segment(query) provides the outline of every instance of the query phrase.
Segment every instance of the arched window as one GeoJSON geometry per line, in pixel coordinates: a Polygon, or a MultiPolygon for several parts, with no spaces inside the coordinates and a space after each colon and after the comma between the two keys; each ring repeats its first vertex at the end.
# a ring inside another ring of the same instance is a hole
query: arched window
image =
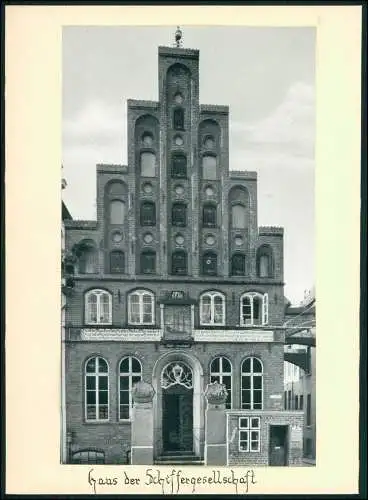
{"type": "Polygon", "coordinates": [[[142,379],[142,367],[140,361],[134,357],[126,357],[121,360],[119,367],[119,420],[130,420],[132,415],[133,400],[132,399],[132,391],[133,385],[142,379]]]}
{"type": "Polygon", "coordinates": [[[179,154],[181,155],[177,154],[172,157],[172,177],[177,178],[186,178],[187,176],[187,159],[185,155],[179,154]]]}
{"type": "Polygon", "coordinates": [[[85,365],[85,419],[88,421],[105,421],[109,419],[109,380],[108,365],[105,359],[99,356],[88,359],[85,365]]]}
{"type": "Polygon", "coordinates": [[[156,169],[155,167],[156,161],[156,157],[154,153],[150,152],[142,152],[140,156],[140,164],[141,176],[146,177],[155,177],[156,173],[156,169]]]}
{"type": "Polygon", "coordinates": [[[203,207],[203,227],[215,227],[217,223],[217,209],[215,205],[206,203],[203,207]]]}
{"type": "Polygon", "coordinates": [[[74,464],[105,464],[105,452],[101,450],[87,449],[77,451],[72,454],[71,463],[74,464]]]}
{"type": "Polygon", "coordinates": [[[125,204],[123,201],[117,200],[112,200],[110,203],[110,224],[115,225],[120,225],[124,224],[125,216],[125,204]]]}
{"type": "Polygon", "coordinates": [[[174,226],[185,227],[187,224],[186,205],[183,203],[174,203],[172,206],[172,225],[174,226]]]}
{"type": "Polygon", "coordinates": [[[250,410],[262,410],[263,406],[263,368],[262,363],[257,357],[249,357],[244,360],[241,366],[241,409],[250,410]]]}
{"type": "Polygon", "coordinates": [[[140,270],[142,274],[151,274],[155,273],[156,267],[156,253],[152,250],[146,250],[141,253],[140,262],[140,270]]]}
{"type": "Polygon", "coordinates": [[[204,275],[217,275],[217,257],[216,253],[210,251],[203,253],[202,262],[202,271],[204,275]]]}
{"type": "Polygon", "coordinates": [[[185,251],[179,250],[172,253],[172,274],[177,275],[186,275],[187,273],[187,255],[185,251]]]}
{"type": "Polygon", "coordinates": [[[261,278],[268,278],[273,276],[273,255],[272,248],[268,245],[261,245],[257,250],[256,266],[257,268],[257,276],[261,278]]]}
{"type": "Polygon", "coordinates": [[[237,253],[232,256],[231,261],[231,274],[234,276],[244,276],[245,274],[245,255],[240,253],[237,253]]]}
{"type": "Polygon", "coordinates": [[[108,325],[112,323],[112,298],[110,293],[106,291],[102,290],[91,290],[85,294],[85,323],[90,325],[95,324],[99,324],[108,325]]]}
{"type": "Polygon", "coordinates": [[[124,254],[122,251],[116,250],[117,251],[112,251],[110,254],[110,273],[124,273],[125,269],[125,263],[124,254]]]}
{"type": "Polygon", "coordinates": [[[173,128],[176,130],[184,130],[184,112],[183,108],[175,108],[173,114],[173,128]]]}
{"type": "Polygon", "coordinates": [[[237,229],[245,229],[246,227],[246,209],[244,205],[240,204],[234,204],[231,208],[231,222],[232,228],[237,229]]]}
{"type": "Polygon", "coordinates": [[[228,394],[226,402],[226,408],[231,410],[232,406],[232,369],[231,362],[226,358],[221,356],[213,359],[210,366],[210,383],[219,382],[217,383],[222,384],[226,387],[228,394]]]}
{"type": "Polygon", "coordinates": [[[78,250],[79,255],[78,264],[78,270],[80,274],[92,274],[97,272],[97,251],[95,246],[89,245],[81,245],[78,250]]]}
{"type": "Polygon", "coordinates": [[[240,322],[241,326],[254,325],[264,325],[268,323],[268,294],[262,294],[254,292],[249,292],[241,296],[240,303],[240,322]]]}
{"type": "Polygon", "coordinates": [[[207,154],[202,157],[202,173],[203,179],[217,179],[217,160],[216,156],[207,154]]]}
{"type": "Polygon", "coordinates": [[[141,205],[141,210],[140,214],[141,224],[143,226],[154,226],[156,223],[156,215],[155,204],[152,202],[143,202],[141,205]]]}
{"type": "Polygon", "coordinates": [[[130,324],[153,325],[154,323],[154,297],[153,293],[145,290],[137,290],[129,294],[128,303],[128,320],[130,324]]]}
{"type": "Polygon", "coordinates": [[[225,296],[218,292],[214,291],[212,292],[207,292],[201,295],[200,300],[200,321],[201,325],[225,325],[225,296]]]}

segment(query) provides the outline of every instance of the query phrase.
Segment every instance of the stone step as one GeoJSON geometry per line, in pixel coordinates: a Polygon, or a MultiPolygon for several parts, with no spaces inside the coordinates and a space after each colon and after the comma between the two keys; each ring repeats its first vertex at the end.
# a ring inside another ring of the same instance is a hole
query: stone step
{"type": "Polygon", "coordinates": [[[155,465],[170,466],[175,465],[179,465],[192,466],[190,465],[197,466],[203,466],[205,461],[201,460],[181,460],[177,458],[176,459],[170,460],[164,460],[156,459],[154,462],[155,465]]]}

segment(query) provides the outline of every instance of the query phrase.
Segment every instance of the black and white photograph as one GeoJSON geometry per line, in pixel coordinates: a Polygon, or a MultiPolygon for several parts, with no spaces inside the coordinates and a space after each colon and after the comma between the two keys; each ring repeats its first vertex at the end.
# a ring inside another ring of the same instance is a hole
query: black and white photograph
{"type": "Polygon", "coordinates": [[[314,258],[315,240],[315,100],[316,27],[228,26],[193,26],[180,23],[176,26],[64,26],[62,32],[62,160],[60,182],[62,205],[60,373],[60,463],[173,466],[315,467],[316,463],[316,287],[314,258]]]}

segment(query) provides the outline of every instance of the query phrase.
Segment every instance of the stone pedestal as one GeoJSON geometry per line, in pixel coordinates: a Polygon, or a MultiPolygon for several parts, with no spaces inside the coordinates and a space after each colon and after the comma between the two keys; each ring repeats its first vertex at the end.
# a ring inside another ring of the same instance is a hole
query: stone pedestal
{"type": "Polygon", "coordinates": [[[227,436],[225,405],[227,394],[226,387],[222,384],[216,382],[212,384],[208,384],[205,393],[207,404],[205,420],[205,465],[212,466],[227,466],[227,436]]]}
{"type": "Polygon", "coordinates": [[[131,465],[153,465],[153,405],[152,403],[155,392],[151,384],[141,381],[133,386],[132,395],[134,404],[133,409],[131,435],[131,465]]]}

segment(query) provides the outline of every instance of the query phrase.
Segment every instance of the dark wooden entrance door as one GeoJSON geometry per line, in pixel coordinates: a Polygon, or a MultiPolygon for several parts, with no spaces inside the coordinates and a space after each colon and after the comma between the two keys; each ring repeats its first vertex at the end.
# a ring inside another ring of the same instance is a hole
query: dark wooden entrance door
{"type": "Polygon", "coordinates": [[[288,465],[288,453],[287,446],[288,426],[276,425],[270,425],[269,457],[269,466],[284,466],[288,465]]]}
{"type": "Polygon", "coordinates": [[[193,445],[193,390],[177,385],[163,391],[163,442],[165,451],[192,451],[193,445]]]}

